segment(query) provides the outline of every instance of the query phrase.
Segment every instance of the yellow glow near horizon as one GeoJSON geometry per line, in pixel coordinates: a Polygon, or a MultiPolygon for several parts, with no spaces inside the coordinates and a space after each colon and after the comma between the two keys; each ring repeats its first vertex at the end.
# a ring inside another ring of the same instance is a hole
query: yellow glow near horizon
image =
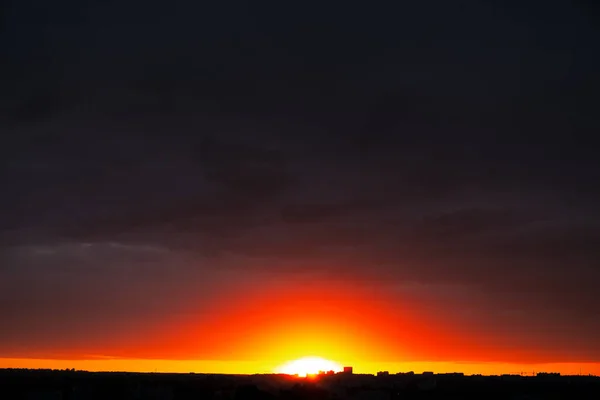
{"type": "Polygon", "coordinates": [[[339,372],[343,370],[342,366],[336,362],[319,357],[305,357],[288,362],[275,369],[275,373],[280,373],[292,375],[304,376],[317,374],[322,371],[325,372],[330,371],[339,372]]]}

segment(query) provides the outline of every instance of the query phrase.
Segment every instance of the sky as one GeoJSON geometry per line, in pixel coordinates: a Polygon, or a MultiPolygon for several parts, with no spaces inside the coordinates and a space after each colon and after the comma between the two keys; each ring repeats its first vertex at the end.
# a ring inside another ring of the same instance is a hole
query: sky
{"type": "Polygon", "coordinates": [[[598,155],[600,65],[598,8],[590,1],[447,1],[336,3],[143,1],[12,1],[1,19],[0,170],[0,367],[76,366],[83,369],[173,370],[207,372],[266,372],[291,359],[314,355],[351,365],[361,372],[424,370],[494,373],[547,369],[571,373],[580,369],[600,375],[600,297],[596,288],[600,275],[600,165],[598,155]]]}

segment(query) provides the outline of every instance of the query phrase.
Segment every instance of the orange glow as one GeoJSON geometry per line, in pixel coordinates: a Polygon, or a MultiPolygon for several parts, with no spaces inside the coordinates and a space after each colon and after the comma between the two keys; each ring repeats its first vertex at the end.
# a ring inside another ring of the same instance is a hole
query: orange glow
{"type": "Polygon", "coordinates": [[[301,375],[315,373],[321,370],[339,370],[339,365],[350,365],[359,373],[416,371],[456,372],[489,374],[540,371],[568,373],[600,373],[600,364],[580,362],[566,357],[558,362],[543,354],[516,347],[510,347],[495,339],[493,330],[474,332],[473,327],[453,320],[444,314],[423,313],[423,305],[399,298],[391,298],[380,291],[348,281],[344,283],[327,281],[299,281],[292,284],[266,284],[240,291],[224,291],[209,304],[197,306],[190,300],[185,311],[156,321],[137,332],[104,340],[105,335],[98,335],[96,341],[83,343],[71,347],[44,349],[28,354],[3,354],[0,367],[69,368],[100,370],[229,373],[270,373],[274,371],[301,375]],[[307,361],[304,357],[319,354],[320,362],[307,361]],[[336,360],[335,366],[326,364],[327,360],[336,360]]]}
{"type": "MultiPolygon", "coordinates": [[[[293,288],[272,288],[242,299],[230,297],[218,305],[219,311],[203,318],[202,324],[189,319],[174,322],[170,325],[178,328],[153,343],[138,343],[134,354],[142,354],[149,349],[162,349],[161,358],[186,358],[247,361],[260,360],[274,367],[309,354],[317,354],[324,358],[350,364],[385,359],[390,348],[403,360],[409,353],[406,343],[410,343],[389,326],[408,332],[424,333],[423,329],[408,321],[412,312],[408,309],[396,308],[402,315],[390,324],[394,311],[374,294],[351,287],[321,283],[310,285],[298,285],[293,288]]],[[[132,346],[126,349],[131,355],[132,346]]]]}
{"type": "Polygon", "coordinates": [[[317,374],[320,372],[325,372],[330,371],[339,372],[343,370],[343,369],[338,363],[318,357],[304,357],[284,364],[275,369],[275,372],[285,374],[303,376],[301,377],[317,374]]]}

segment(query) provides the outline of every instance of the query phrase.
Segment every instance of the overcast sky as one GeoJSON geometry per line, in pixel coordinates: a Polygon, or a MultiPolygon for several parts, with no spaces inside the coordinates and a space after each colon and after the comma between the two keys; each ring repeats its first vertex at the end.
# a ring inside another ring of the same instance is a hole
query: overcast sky
{"type": "Polygon", "coordinates": [[[336,2],[255,4],[238,0],[211,2],[171,1],[66,1],[14,0],[3,17],[0,105],[0,315],[0,355],[19,357],[79,355],[117,346],[120,340],[157,327],[155,321],[184,317],[189,310],[206,309],[223,293],[248,294],[265,285],[290,285],[303,280],[377,287],[391,303],[409,300],[428,313],[443,315],[475,336],[493,329],[493,346],[533,350],[535,361],[600,361],[600,295],[600,169],[599,152],[600,30],[592,3],[560,1],[507,2],[495,1],[336,2]]]}

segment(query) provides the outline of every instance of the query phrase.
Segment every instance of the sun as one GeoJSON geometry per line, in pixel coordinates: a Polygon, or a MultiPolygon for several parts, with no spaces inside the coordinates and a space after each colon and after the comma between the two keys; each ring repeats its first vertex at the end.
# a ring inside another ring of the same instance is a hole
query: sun
{"type": "Polygon", "coordinates": [[[324,359],[320,357],[304,357],[286,363],[275,369],[275,373],[303,376],[317,374],[322,371],[323,372],[332,371],[337,372],[341,372],[343,369],[341,365],[333,361],[324,359]]]}

